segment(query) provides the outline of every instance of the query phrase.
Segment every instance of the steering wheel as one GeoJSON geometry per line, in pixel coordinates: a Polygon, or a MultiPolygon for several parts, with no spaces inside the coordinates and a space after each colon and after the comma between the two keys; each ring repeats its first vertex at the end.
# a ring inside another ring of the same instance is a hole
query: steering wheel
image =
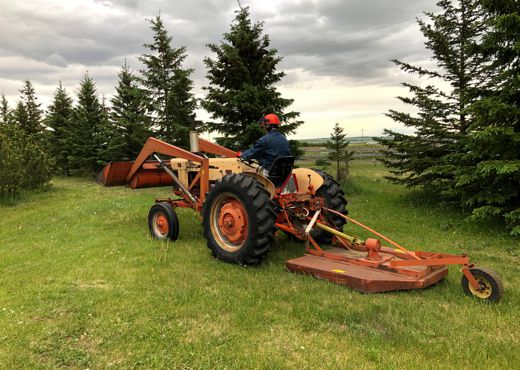
{"type": "Polygon", "coordinates": [[[239,161],[240,161],[246,165],[250,167],[252,167],[252,163],[253,164],[260,166],[259,162],[258,161],[253,159],[245,160],[244,158],[240,157],[238,157],[239,161]]]}

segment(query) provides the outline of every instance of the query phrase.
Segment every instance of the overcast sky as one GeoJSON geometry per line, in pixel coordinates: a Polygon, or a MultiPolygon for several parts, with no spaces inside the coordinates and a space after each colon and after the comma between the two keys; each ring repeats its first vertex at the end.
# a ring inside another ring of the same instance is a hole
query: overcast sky
{"type": "MultiPolygon", "coordinates": [[[[415,18],[423,16],[422,12],[435,10],[435,0],[241,0],[242,6],[249,6],[253,21],[264,21],[264,30],[283,59],[279,66],[288,75],[277,85],[284,97],[296,99],[292,109],[300,112],[305,123],[292,138],[327,137],[335,122],[340,122],[350,136],[380,135],[384,128],[406,131],[383,115],[389,109],[404,109],[395,97],[406,92],[399,83],[410,79],[389,61],[394,58],[416,63],[429,64],[429,54],[425,51],[415,18]]],[[[140,67],[136,57],[144,51],[143,43],[152,41],[148,20],[160,12],[167,29],[173,37],[174,46],[186,46],[189,54],[184,66],[196,69],[193,75],[196,97],[203,97],[202,88],[206,83],[203,57],[211,55],[205,44],[219,41],[229,27],[238,6],[236,0],[201,0],[179,1],[143,0],[32,0],[24,1],[0,0],[0,87],[13,107],[24,79],[29,79],[34,83],[39,100],[45,108],[60,80],[72,95],[77,91],[79,82],[87,70],[96,83],[100,94],[110,98],[117,82],[117,74],[125,59],[134,70],[140,67]]],[[[209,119],[208,114],[201,110],[197,112],[199,119],[209,119]]]]}

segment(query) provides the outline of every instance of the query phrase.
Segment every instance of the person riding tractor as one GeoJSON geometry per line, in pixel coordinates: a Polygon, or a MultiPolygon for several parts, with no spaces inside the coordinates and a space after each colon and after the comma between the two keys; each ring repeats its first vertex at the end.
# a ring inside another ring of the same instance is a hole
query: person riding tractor
{"type": "Polygon", "coordinates": [[[284,135],[277,130],[280,125],[280,121],[277,115],[272,113],[266,115],[259,120],[260,125],[267,133],[262,137],[250,148],[242,152],[237,152],[237,157],[247,161],[254,159],[258,161],[263,171],[268,171],[277,157],[291,156],[290,147],[288,141],[284,135]]]}

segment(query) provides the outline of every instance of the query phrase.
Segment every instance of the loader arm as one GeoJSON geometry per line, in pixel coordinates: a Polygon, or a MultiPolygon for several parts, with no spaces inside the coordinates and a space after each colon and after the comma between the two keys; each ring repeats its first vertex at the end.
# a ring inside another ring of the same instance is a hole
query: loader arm
{"type": "Polygon", "coordinates": [[[147,140],[143,148],[135,161],[126,177],[127,183],[129,183],[132,178],[150,156],[155,153],[168,155],[174,157],[186,159],[203,164],[205,158],[160,140],[152,137],[147,139],[147,140]]]}
{"type": "Polygon", "coordinates": [[[211,154],[219,155],[220,156],[230,158],[235,158],[236,156],[236,152],[224,147],[214,143],[207,141],[203,139],[199,138],[198,140],[199,144],[199,147],[200,151],[211,154]]]}
{"type": "Polygon", "coordinates": [[[188,151],[155,138],[151,137],[147,139],[143,148],[134,162],[110,162],[100,173],[96,181],[105,186],[118,186],[125,185],[133,189],[148,187],[163,186],[169,186],[179,181],[176,177],[171,175],[160,161],[147,162],[148,158],[154,154],[161,154],[176,158],[186,159],[186,160],[200,163],[200,174],[198,177],[198,183],[200,190],[200,195],[198,199],[192,198],[187,200],[192,208],[200,209],[205,199],[205,195],[209,189],[209,159],[188,151]]]}

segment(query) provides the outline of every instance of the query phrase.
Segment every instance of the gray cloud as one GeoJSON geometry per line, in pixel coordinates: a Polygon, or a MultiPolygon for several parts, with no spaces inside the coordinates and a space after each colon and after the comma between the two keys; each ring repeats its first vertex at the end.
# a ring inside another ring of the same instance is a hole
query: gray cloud
{"type": "MultiPolygon", "coordinates": [[[[205,56],[211,56],[205,44],[220,42],[223,33],[227,32],[237,6],[236,0],[193,0],[189,1],[133,0],[112,0],[72,2],[65,0],[42,0],[26,2],[0,0],[0,86],[11,99],[17,95],[23,79],[31,79],[39,89],[39,94],[51,94],[59,80],[73,92],[87,70],[97,83],[100,93],[110,95],[117,80],[117,73],[124,60],[135,70],[141,68],[135,56],[144,52],[143,43],[150,42],[152,34],[147,21],[160,12],[176,46],[185,45],[189,51],[185,67],[194,68],[195,92],[199,93],[205,82],[205,68],[202,61],[205,56]]],[[[249,6],[253,21],[264,21],[264,32],[270,36],[272,44],[283,58],[280,68],[288,72],[281,85],[290,86],[315,76],[327,76],[347,84],[397,85],[402,79],[389,60],[395,58],[414,60],[428,59],[414,18],[434,7],[430,0],[322,0],[282,1],[242,0],[242,5],[249,6]]]]}
{"type": "Polygon", "coordinates": [[[48,64],[57,66],[62,67],[66,67],[67,65],[68,64],[66,59],[61,55],[57,53],[54,53],[45,59],[45,62],[48,64]]]}
{"type": "Polygon", "coordinates": [[[273,26],[271,34],[273,43],[285,58],[284,66],[288,68],[296,65],[317,75],[339,76],[355,82],[371,80],[378,76],[385,77],[386,73],[380,69],[393,68],[389,60],[417,54],[424,56],[424,48],[417,27],[415,18],[421,15],[423,10],[430,10],[432,5],[431,1],[393,1],[379,0],[363,1],[355,0],[353,1],[333,1],[314,3],[309,1],[304,5],[286,5],[281,14],[289,14],[287,18],[276,15],[272,22],[267,22],[266,26],[273,26]],[[311,58],[300,58],[307,55],[311,58]]]}

